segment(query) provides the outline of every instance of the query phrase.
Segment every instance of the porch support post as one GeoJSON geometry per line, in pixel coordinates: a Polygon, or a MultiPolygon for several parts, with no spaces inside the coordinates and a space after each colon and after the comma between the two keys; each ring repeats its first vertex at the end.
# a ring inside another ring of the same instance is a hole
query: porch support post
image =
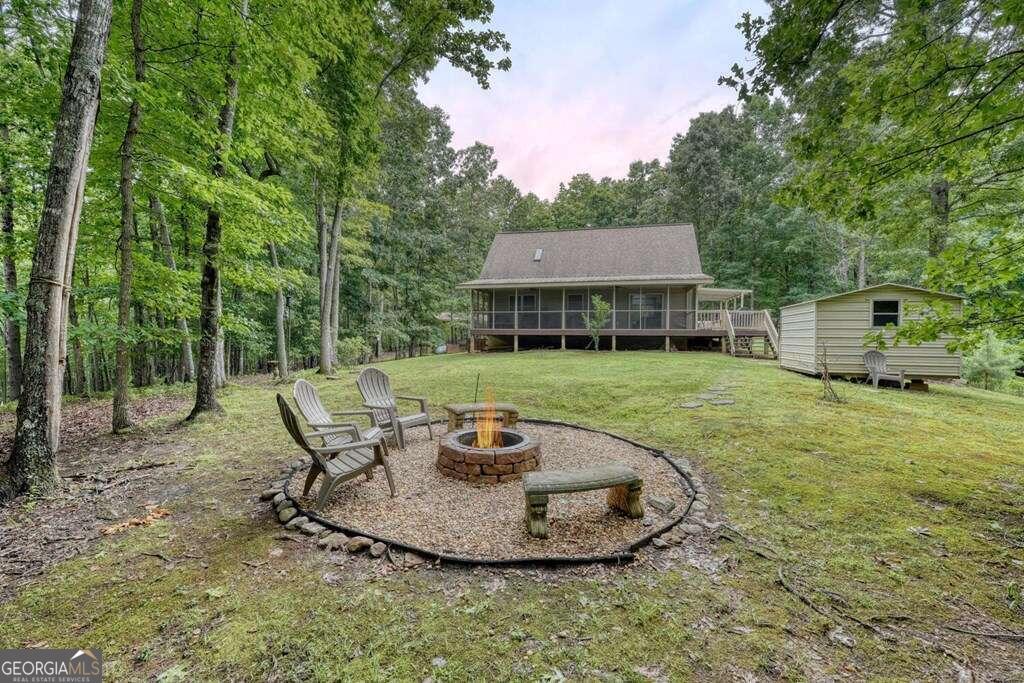
{"type": "Polygon", "coordinates": [[[476,351],[475,335],[471,333],[469,339],[469,353],[475,353],[476,351]]]}
{"type": "Polygon", "coordinates": [[[561,350],[566,350],[566,337],[563,333],[563,335],[561,335],[561,350]]]}
{"type": "MultiPolygon", "coordinates": [[[[566,291],[564,287],[562,289],[561,321],[561,329],[564,330],[566,329],[566,291]]],[[[564,334],[562,337],[562,345],[563,351],[565,347],[564,334]]]]}
{"type": "Polygon", "coordinates": [[[513,325],[513,329],[517,330],[519,329],[518,310],[518,300],[519,302],[518,288],[514,288],[514,303],[513,310],[514,316],[513,325]]]}
{"type": "Polygon", "coordinates": [[[617,350],[617,339],[616,335],[613,334],[611,338],[611,350],[613,351],[617,350]]]}
{"type": "Polygon", "coordinates": [[[666,334],[664,342],[665,344],[665,349],[663,349],[667,352],[670,351],[670,336],[666,334]]]}
{"type": "Polygon", "coordinates": [[[518,352],[519,348],[519,336],[520,335],[517,334],[513,335],[513,350],[514,352],[518,352]]]}

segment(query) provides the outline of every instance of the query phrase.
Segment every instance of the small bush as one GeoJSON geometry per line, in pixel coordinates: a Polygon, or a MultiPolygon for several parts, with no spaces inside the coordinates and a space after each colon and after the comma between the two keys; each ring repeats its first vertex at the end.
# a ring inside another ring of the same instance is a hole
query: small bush
{"type": "Polygon", "coordinates": [[[1021,363],[1020,351],[1009,344],[999,339],[992,330],[988,330],[978,348],[964,360],[964,375],[970,384],[989,390],[999,390],[1014,376],[1014,372],[1021,363]]]}
{"type": "Polygon", "coordinates": [[[344,366],[351,366],[359,363],[369,356],[371,352],[370,346],[362,337],[356,336],[351,336],[340,339],[337,343],[336,350],[338,363],[344,366]]]}

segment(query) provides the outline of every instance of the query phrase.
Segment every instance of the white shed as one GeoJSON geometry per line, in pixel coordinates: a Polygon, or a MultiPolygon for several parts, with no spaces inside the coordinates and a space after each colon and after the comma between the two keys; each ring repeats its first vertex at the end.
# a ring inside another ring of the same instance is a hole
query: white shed
{"type": "MultiPolygon", "coordinates": [[[[782,307],[780,318],[780,363],[783,368],[810,374],[819,373],[818,355],[826,348],[830,373],[837,376],[863,376],[867,374],[863,361],[865,333],[883,329],[887,340],[892,338],[893,332],[884,328],[890,323],[898,326],[905,320],[919,318],[929,305],[939,301],[949,303],[958,314],[962,309],[963,296],[892,283],[885,283],[858,290],[782,307]]],[[[944,335],[935,341],[913,346],[904,343],[884,349],[890,370],[905,370],[908,379],[951,378],[959,377],[961,372],[961,355],[945,349],[952,337],[944,335]]]]}

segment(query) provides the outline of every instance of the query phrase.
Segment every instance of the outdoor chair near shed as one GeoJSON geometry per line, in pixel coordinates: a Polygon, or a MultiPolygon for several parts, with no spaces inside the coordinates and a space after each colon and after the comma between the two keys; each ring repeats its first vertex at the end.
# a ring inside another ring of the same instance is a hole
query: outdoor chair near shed
{"type": "MultiPolygon", "coordinates": [[[[293,397],[300,412],[307,422],[309,427],[317,431],[333,429],[339,427],[356,426],[346,421],[337,422],[334,418],[359,416],[368,417],[370,424],[369,428],[361,431],[363,441],[379,437],[384,432],[378,425],[373,412],[368,409],[330,412],[325,407],[316,387],[306,380],[300,379],[293,384],[293,397]]],[[[332,445],[338,443],[344,443],[352,439],[345,431],[323,437],[324,445],[332,445]]]]}
{"type": "Polygon", "coordinates": [[[430,439],[433,439],[432,430],[426,404],[426,399],[422,397],[396,395],[392,392],[388,376],[377,368],[366,368],[359,374],[356,383],[364,402],[364,406],[373,411],[375,423],[387,434],[392,434],[399,449],[405,449],[405,430],[413,426],[426,425],[430,439]],[[398,415],[397,400],[413,401],[419,403],[419,412],[406,415],[398,415]]]}
{"type": "Polygon", "coordinates": [[[307,495],[317,477],[324,476],[317,497],[316,509],[322,509],[330,494],[338,484],[364,474],[368,480],[372,479],[373,469],[379,466],[383,467],[392,498],[397,494],[388,462],[387,445],[381,433],[370,439],[365,439],[354,425],[341,426],[307,433],[303,433],[296,416],[281,393],[276,398],[283,423],[294,440],[313,460],[304,484],[303,495],[307,495]],[[345,433],[351,439],[343,443],[328,443],[324,436],[345,433]],[[324,439],[324,446],[314,446],[308,441],[312,438],[324,439]]]}
{"type": "Polygon", "coordinates": [[[875,350],[870,350],[865,353],[863,357],[864,363],[868,373],[868,378],[873,384],[876,390],[880,380],[888,380],[898,382],[901,390],[905,388],[905,371],[901,369],[898,373],[890,372],[887,368],[887,360],[884,354],[875,350]]]}

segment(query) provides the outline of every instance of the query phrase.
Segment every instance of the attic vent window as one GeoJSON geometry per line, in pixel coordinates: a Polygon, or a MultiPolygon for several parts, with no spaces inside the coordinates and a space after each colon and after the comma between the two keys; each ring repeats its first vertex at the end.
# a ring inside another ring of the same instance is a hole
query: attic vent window
{"type": "Polygon", "coordinates": [[[541,261],[542,255],[544,250],[539,248],[535,250],[535,251],[533,259],[534,262],[538,262],[541,261]]]}

